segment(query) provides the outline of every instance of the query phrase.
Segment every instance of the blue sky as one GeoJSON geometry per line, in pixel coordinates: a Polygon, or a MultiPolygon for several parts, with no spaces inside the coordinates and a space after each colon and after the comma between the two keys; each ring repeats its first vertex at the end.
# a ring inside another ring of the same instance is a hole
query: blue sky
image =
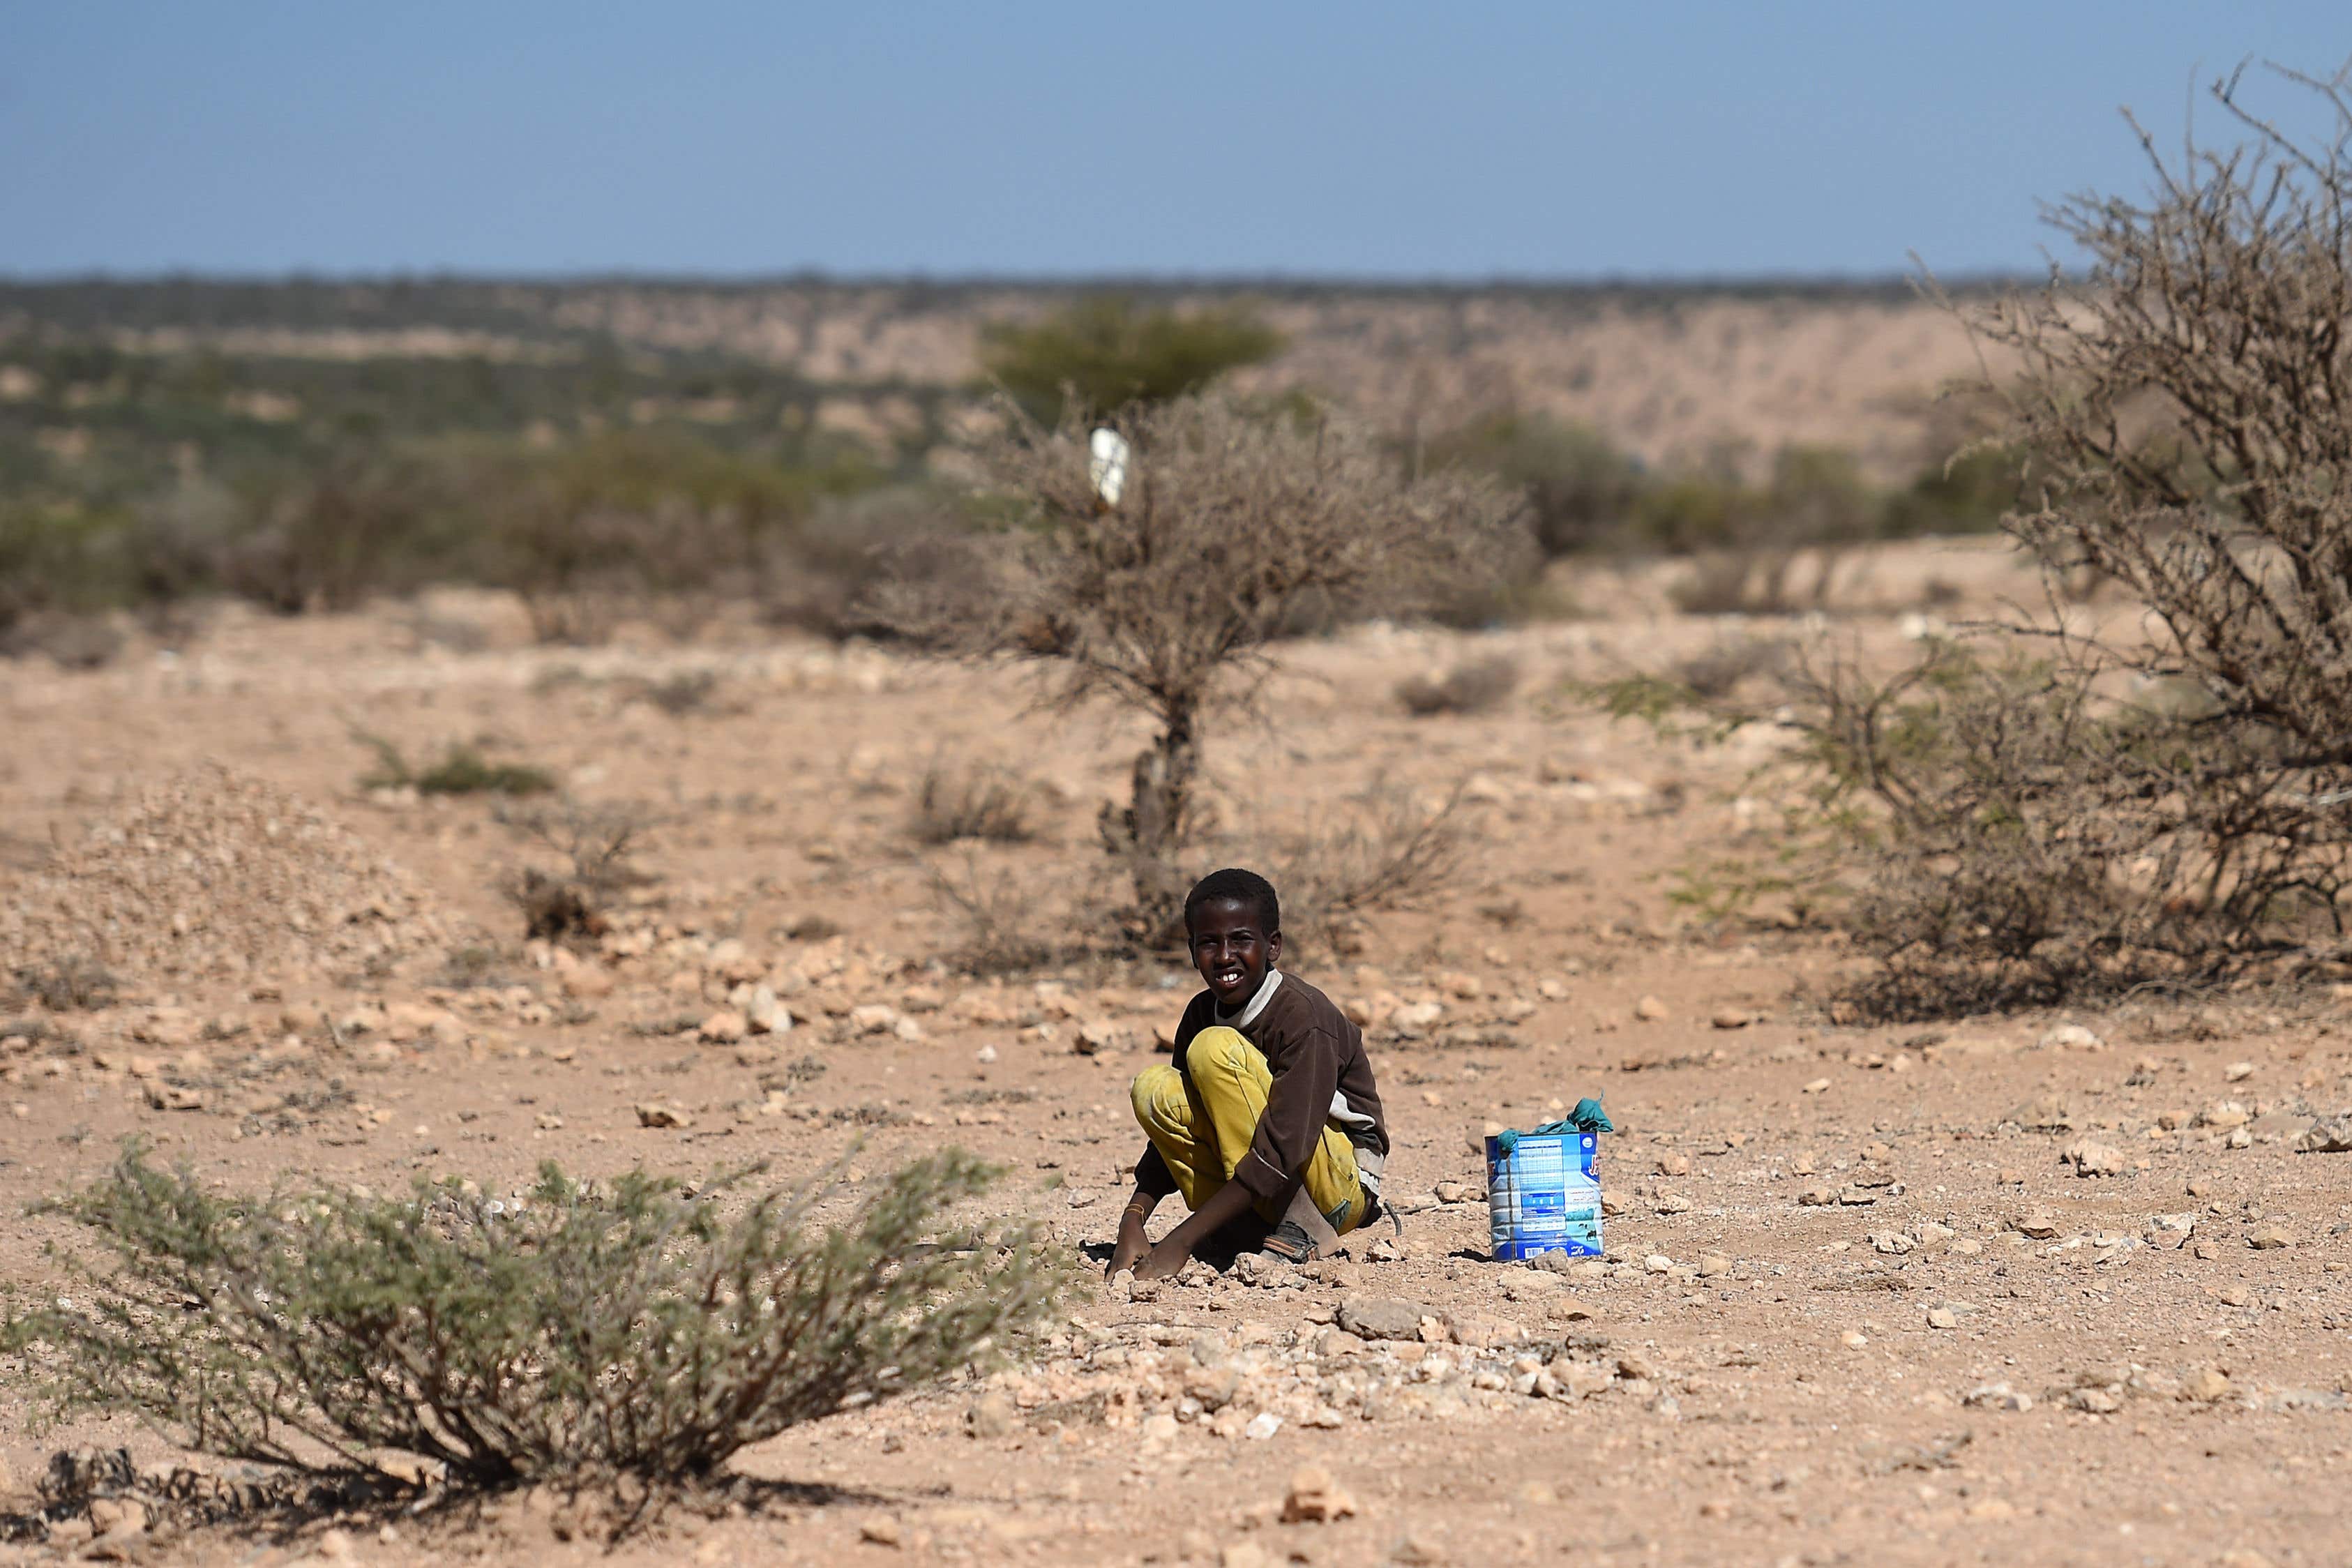
{"type": "Polygon", "coordinates": [[[2132,104],[2168,141],[2179,137],[2192,89],[2252,54],[2327,74],[2352,56],[2352,6],[2305,0],[1784,3],[1421,5],[831,5],[403,0],[398,4],[0,0],[0,273],[385,271],[932,274],[1249,274],[1456,279],[1894,274],[1913,249],[1946,274],[2034,266],[2042,238],[2035,201],[2087,187],[2137,192],[2145,175],[2116,109],[2132,104]]]}

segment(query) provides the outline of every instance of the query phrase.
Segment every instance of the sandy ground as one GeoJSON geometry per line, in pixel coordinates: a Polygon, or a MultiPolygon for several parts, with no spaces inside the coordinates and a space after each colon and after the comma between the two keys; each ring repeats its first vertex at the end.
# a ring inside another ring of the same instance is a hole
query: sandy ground
{"type": "MultiPolygon", "coordinates": [[[[1832,931],[1696,921],[1668,897],[1676,869],[1769,845],[1769,732],[1696,752],[1564,704],[1561,680],[1668,665],[1732,634],[1661,613],[1654,583],[1580,584],[1604,617],[1470,637],[1370,629],[1286,650],[1266,694],[1284,731],[1231,725],[1212,742],[1223,827],[1237,839],[1337,811],[1377,776],[1434,795],[1464,784],[1480,822],[1469,873],[1293,966],[1361,1013],[1391,1119],[1404,1256],[1126,1292],[1088,1284],[1034,1364],[801,1428],[741,1457],[742,1471],[788,1484],[727,1517],[680,1516],[613,1553],[617,1562],[1420,1563],[2330,1563],[2347,1560],[2352,1156],[2295,1152],[2303,1127],[2352,1103],[2347,995],[2151,996],[2112,1013],[1841,1027],[1819,1002],[1852,962],[1832,931]],[[1609,1258],[1559,1273],[1486,1262],[1476,1135],[1599,1094],[1622,1129],[1602,1143],[1609,1258]],[[1391,694],[1398,679],[1505,651],[1520,662],[1517,696],[1478,717],[1408,718],[1391,694]],[[1324,1468],[1356,1507],[1332,1522],[1281,1522],[1293,1474],[1324,1468]],[[1397,1300],[1407,1340],[1371,1337],[1397,1300]]],[[[1031,891],[1022,918],[1055,931],[1087,919],[1068,890],[1099,880],[1091,818],[1121,782],[1140,731],[1112,712],[1043,715],[1016,673],[937,668],[872,650],[729,639],[570,652],[521,647],[510,606],[455,597],[432,613],[477,622],[488,646],[453,652],[407,609],[287,623],[229,617],[193,650],[82,675],[0,666],[0,908],[22,924],[151,886],[165,943],[126,942],[117,1005],[48,1018],[74,1039],[0,1044],[0,1204],[9,1211],[95,1173],[134,1131],[211,1180],[252,1188],[287,1172],[392,1188],[418,1172],[519,1185],[546,1156],[592,1174],[642,1164],[688,1174],[755,1157],[805,1173],[864,1138],[856,1180],[950,1138],[1009,1167],[999,1198],[1080,1246],[1108,1243],[1139,1144],[1124,1090],[1193,987],[1168,963],[1092,960],[1010,981],[965,975],[906,827],[916,780],[938,761],[1017,765],[1046,798],[1038,843],[972,852],[982,879],[1031,891]],[[552,768],[577,796],[654,807],[653,885],[608,950],[581,962],[526,946],[499,880],[542,854],[472,800],[365,792],[359,727],[422,754],[460,739],[552,768]],[[227,895],[163,837],[234,805],[250,876],[227,895]],[[797,1021],[788,1032],[713,1041],[698,1026],[764,983],[797,1021]],[[701,707],[676,717],[645,698],[648,682],[698,668],[717,678],[701,707]],[[144,822],[152,838],[87,847],[91,827],[144,822]],[[288,929],[298,894],[344,903],[288,929]],[[648,1101],[684,1110],[685,1128],[641,1125],[648,1101]]],[[[478,1516],[96,1543],[154,1561],[591,1561],[540,1499],[510,1499],[478,1516]]],[[[155,1464],[173,1456],[126,1424],[34,1431],[20,1365],[5,1366],[0,1448],[17,1503],[56,1446],[121,1441],[155,1464]]],[[[2017,587],[1983,548],[1924,545],[1885,561],[1878,579],[2017,587]]],[[[30,1289],[56,1279],[50,1221],[0,1226],[0,1268],[30,1289]]],[[[0,1560],[86,1549],[77,1526],[0,1560]]],[[[1894,647],[1892,616],[1837,626],[1894,647]]]]}

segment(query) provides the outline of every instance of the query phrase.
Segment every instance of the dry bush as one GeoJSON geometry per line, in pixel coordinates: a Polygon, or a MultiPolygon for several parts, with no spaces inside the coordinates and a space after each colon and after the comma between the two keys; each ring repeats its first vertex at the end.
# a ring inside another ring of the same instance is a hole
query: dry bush
{"type": "Polygon", "coordinates": [[[112,1005],[117,1000],[121,981],[106,965],[84,955],[64,954],[46,962],[20,965],[14,970],[14,995],[25,1001],[36,1003],[52,1012],[91,1010],[112,1005]]]}
{"type": "Polygon", "coordinates": [[[906,827],[919,844],[952,844],[961,839],[977,839],[989,844],[1025,844],[1038,836],[1034,816],[1037,802],[1037,785],[1010,769],[986,764],[958,765],[934,759],[915,788],[915,805],[906,827]]]}
{"type": "Polygon", "coordinates": [[[608,928],[608,910],[624,892],[651,880],[635,858],[656,819],[638,807],[621,805],[589,805],[569,799],[554,805],[499,811],[496,819],[564,857],[567,869],[554,873],[537,867],[525,868],[506,883],[507,897],[525,916],[527,939],[593,938],[608,928]]]}
{"type": "Polygon", "coordinates": [[[959,873],[924,859],[919,862],[937,902],[961,930],[946,960],[961,972],[978,977],[1021,974],[1066,961],[1079,944],[1071,935],[1081,924],[1068,916],[1064,904],[1001,867],[984,867],[977,854],[965,855],[959,873]]]}
{"type": "Polygon", "coordinates": [[[1173,931],[1185,889],[1178,853],[1197,828],[1200,749],[1211,718],[1249,701],[1268,667],[1265,648],[1294,624],[1332,610],[1407,616],[1449,601],[1467,583],[1494,581],[1533,553],[1522,500],[1487,480],[1452,471],[1409,482],[1370,435],[1333,420],[1264,414],[1213,395],[1129,409],[1109,421],[1133,454],[1116,505],[1098,493],[1085,424],[1072,420],[1051,431],[1016,418],[983,454],[993,478],[986,498],[1004,525],[958,542],[961,566],[892,584],[877,608],[900,633],[943,653],[981,658],[1011,655],[1050,662],[1059,674],[1052,694],[1066,708],[1101,693],[1150,715],[1158,728],[1152,745],[1136,759],[1128,803],[1102,812],[1103,843],[1134,884],[1136,933],[1157,940],[1173,931]]]}
{"type": "Polygon", "coordinates": [[[1506,703],[1517,689],[1521,675],[1518,660],[1507,655],[1499,655],[1454,667],[1442,677],[1414,676],[1398,683],[1394,694],[1409,713],[1416,717],[1477,714],[1489,711],[1506,703]]]}
{"type": "Polygon", "coordinates": [[[648,685],[642,694],[645,700],[670,717],[678,718],[707,710],[719,686],[718,675],[709,669],[681,672],[648,685]]]}
{"type": "MultiPolygon", "coordinates": [[[[2351,956],[2344,919],[2352,882],[2352,427],[2343,400],[2352,369],[2352,105],[2344,85],[2276,70],[2265,79],[2306,93],[2331,122],[2323,138],[2296,140],[2242,108],[2239,78],[2216,85],[2215,98],[2247,141],[2224,153],[2194,146],[2171,163],[2142,135],[2157,184],[2146,201],[2086,195],[2053,208],[2051,222],[2092,266],[1988,304],[1951,305],[2015,375],[1975,389],[2005,416],[1987,439],[2031,489],[2002,526],[2042,562],[2052,608],[1960,644],[1933,644],[1912,667],[1881,678],[1845,659],[1801,661],[1786,679],[1784,714],[1811,738],[1822,820],[1842,845],[1853,941],[1882,966],[1846,1003],[1877,1015],[1920,1016],[2095,995],[2142,984],[2210,984],[2264,963],[2293,968],[2351,956]],[[2072,586],[2089,577],[2141,609],[2102,630],[2063,612],[2072,586]]],[[[1647,711],[1691,692],[1654,682],[1612,692],[1620,711],[1647,711]]]]}
{"type": "Polygon", "coordinates": [[[62,670],[81,671],[103,668],[120,656],[127,641],[121,630],[108,616],[51,610],[35,610],[0,627],[0,657],[21,658],[37,653],[46,656],[62,670]]]}
{"type": "Polygon", "coordinates": [[[1718,639],[1705,650],[1681,661],[1675,670],[1678,679],[1700,698],[1710,700],[1727,698],[1749,680],[1772,678],[1786,669],[1792,647],[1788,639],[1774,637],[1732,637],[1718,639]]]}
{"type": "Polygon", "coordinates": [[[1355,916],[1370,909],[1416,904],[1443,893],[1459,883],[1478,837],[1477,824],[1460,786],[1436,803],[1407,786],[1380,781],[1335,808],[1317,812],[1315,825],[1280,837],[1259,857],[1281,893],[1286,927],[1295,935],[1328,938],[1355,916]]]}
{"type": "Polygon", "coordinates": [[[922,1387],[1045,1320],[1068,1274],[1034,1225],[1009,1226],[998,1236],[945,1224],[949,1210],[982,1194],[997,1173],[955,1150],[906,1166],[861,1204],[848,1225],[817,1228],[812,1215],[828,1189],[753,1190],[757,1167],[691,1186],[639,1172],[585,1184],[548,1164],[525,1197],[485,1202],[453,1179],[391,1197],[320,1185],[230,1197],[152,1166],[134,1143],[103,1179],[49,1207],[83,1226],[109,1265],[80,1264],[72,1293],[6,1324],[5,1345],[40,1367],[56,1415],[133,1414],[198,1452],[300,1472],[395,1479],[387,1451],[439,1461],[453,1487],[486,1489],[542,1481],[577,1489],[630,1482],[654,1495],[709,1481],[734,1452],[797,1424],[922,1387]]]}

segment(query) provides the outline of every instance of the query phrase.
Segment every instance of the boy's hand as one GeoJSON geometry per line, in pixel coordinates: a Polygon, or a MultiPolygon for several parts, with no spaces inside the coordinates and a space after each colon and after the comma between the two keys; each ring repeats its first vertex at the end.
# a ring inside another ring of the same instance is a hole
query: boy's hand
{"type": "Polygon", "coordinates": [[[1139,1283],[1173,1277],[1181,1271],[1191,1257],[1191,1249],[1172,1235],[1154,1247],[1135,1266],[1135,1279],[1139,1283]]]}
{"type": "Polygon", "coordinates": [[[1123,1270],[1133,1271],[1148,1256],[1152,1248],[1141,1219],[1131,1209],[1123,1217],[1107,1272],[1107,1276],[1115,1276],[1123,1270]]]}

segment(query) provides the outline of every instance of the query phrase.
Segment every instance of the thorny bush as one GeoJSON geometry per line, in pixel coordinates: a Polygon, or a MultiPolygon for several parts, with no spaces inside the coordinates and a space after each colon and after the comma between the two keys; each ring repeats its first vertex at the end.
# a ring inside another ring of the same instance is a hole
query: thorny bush
{"type": "Polygon", "coordinates": [[[1453,470],[1410,480],[1371,435],[1337,419],[1260,411],[1213,394],[1129,408],[1108,420],[1132,453],[1118,498],[1101,491],[1087,422],[1073,418],[1050,430],[1016,418],[982,455],[992,475],[984,499],[1003,524],[958,542],[967,557],[961,568],[895,582],[878,607],[895,629],[942,653],[975,658],[1012,655],[1049,662],[1058,677],[1051,694],[1064,707],[1103,694],[1151,718],[1158,733],[1135,763],[1129,802],[1102,813],[1104,845],[1135,886],[1134,931],[1155,941],[1174,931],[1185,887],[1180,853],[1203,826],[1198,790],[1202,747],[1212,718],[1249,703],[1270,666],[1267,646],[1306,626],[1370,615],[1413,616],[1455,600],[1467,586],[1495,584],[1534,554],[1523,501],[1489,480],[1453,470]]]}
{"type": "Polygon", "coordinates": [[[440,1461],[453,1487],[633,1484],[659,1491],[707,1479],[736,1451],[796,1424],[909,1391],[973,1363],[1041,1322],[1066,1280],[1066,1264],[1031,1225],[997,1234],[945,1224],[948,1210],[983,1193],[995,1172],[954,1150],[904,1167],[840,1226],[814,1224],[824,1186],[753,1191],[754,1167],[694,1188],[639,1172],[584,1184],[547,1164],[529,1194],[508,1205],[421,1181],[406,1197],[320,1187],[231,1197],[154,1167],[134,1142],[102,1180],[48,1206],[84,1226],[114,1264],[102,1271],[78,1256],[71,1295],[7,1323],[9,1347],[37,1352],[56,1413],[131,1413],[204,1453],[313,1473],[390,1476],[393,1454],[440,1461]]]}

